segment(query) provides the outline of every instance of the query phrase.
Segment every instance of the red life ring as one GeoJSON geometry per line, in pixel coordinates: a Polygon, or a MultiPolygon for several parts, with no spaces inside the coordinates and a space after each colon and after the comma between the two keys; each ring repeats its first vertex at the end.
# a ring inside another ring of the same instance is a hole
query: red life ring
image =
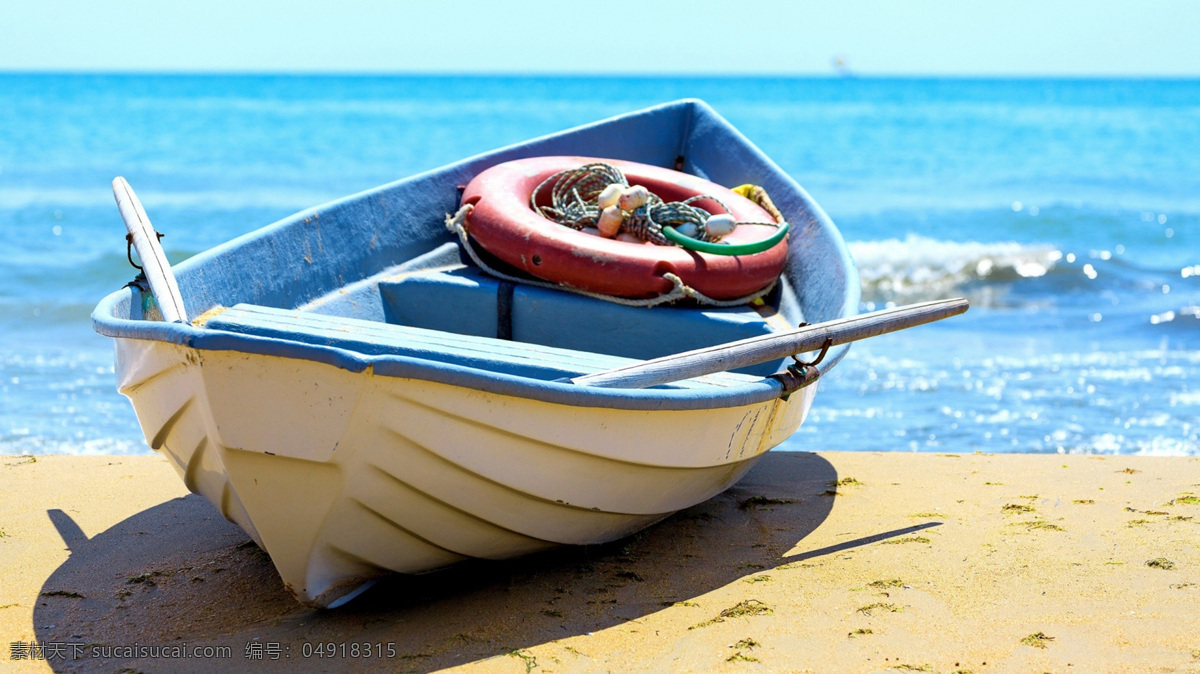
{"type": "MultiPolygon", "coordinates": [[[[529,158],[502,163],[480,173],[466,186],[461,203],[475,206],[467,221],[467,232],[485,250],[509,264],[539,278],[577,288],[619,297],[644,298],[670,293],[674,285],[662,276],[671,271],[696,290],[714,299],[730,299],[748,295],[769,285],[781,273],[787,258],[787,240],[761,253],[737,256],[710,255],[677,247],[627,242],[593,236],[552,222],[533,210],[529,201],[536,186],[555,173],[601,160],[622,170],[631,185],[642,185],[666,201],[678,201],[701,194],[718,198],[739,222],[773,222],[772,217],[758,205],[727,188],[689,174],[633,162],[595,158],[554,156],[529,158]]],[[[774,234],[771,227],[741,226],[724,239],[731,243],[752,243],[774,234]]],[[[716,202],[701,200],[693,204],[715,214],[725,212],[716,202]]]]}

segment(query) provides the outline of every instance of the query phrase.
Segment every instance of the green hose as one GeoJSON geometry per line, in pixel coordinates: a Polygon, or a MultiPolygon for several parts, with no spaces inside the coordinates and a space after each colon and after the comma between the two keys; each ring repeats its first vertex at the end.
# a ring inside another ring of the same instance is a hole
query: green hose
{"type": "Polygon", "coordinates": [[[669,225],[664,225],[661,231],[665,238],[683,248],[705,253],[730,256],[751,255],[768,250],[776,245],[786,237],[790,228],[787,222],[780,224],[776,232],[772,236],[759,241],[743,244],[729,244],[711,243],[694,239],[676,231],[674,227],[669,225]]]}

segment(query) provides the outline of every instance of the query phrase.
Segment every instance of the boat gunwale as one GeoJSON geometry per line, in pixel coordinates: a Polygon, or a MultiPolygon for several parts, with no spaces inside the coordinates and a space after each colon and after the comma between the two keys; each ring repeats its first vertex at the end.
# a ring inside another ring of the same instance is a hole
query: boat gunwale
{"type": "MultiPolygon", "coordinates": [[[[734,387],[694,389],[610,389],[535,379],[407,356],[363,354],[342,348],[203,328],[187,323],[170,323],[117,317],[122,303],[133,304],[137,299],[129,285],[102,298],[91,315],[95,331],[108,337],[169,343],[204,351],[231,351],[324,363],[357,374],[368,370],[379,376],[416,379],[563,405],[633,410],[695,410],[755,405],[778,398],[785,392],[782,383],[769,377],[734,387]]],[[[313,216],[444,174],[451,174],[472,165],[500,162],[527,154],[537,146],[590,129],[610,125],[625,118],[661,112],[686,107],[688,116],[680,143],[688,144],[697,111],[724,123],[725,131],[738,140],[755,160],[786,183],[831,241],[836,261],[849,277],[837,318],[857,314],[860,297],[857,270],[838,229],[814,200],[767,156],[702,100],[684,99],[579,126],[496,149],[315,206],[201,252],[175,266],[180,273],[209,264],[230,250],[269,236],[313,216]]],[[[839,362],[850,346],[846,344],[832,348],[818,368],[823,375],[839,362]]],[[[797,237],[802,229],[796,226],[791,235],[797,237]]]]}
{"type": "MultiPolygon", "coordinates": [[[[784,393],[782,384],[776,379],[766,378],[739,386],[692,389],[618,389],[581,386],[567,382],[549,381],[407,356],[391,355],[370,356],[340,348],[224,331],[202,329],[182,324],[156,323],[154,329],[131,329],[123,325],[106,326],[102,334],[116,338],[170,343],[202,351],[225,351],[321,363],[354,373],[368,372],[379,376],[422,380],[495,394],[511,396],[570,406],[634,410],[695,410],[756,405],[779,397],[784,393]]],[[[96,311],[119,299],[109,295],[96,311]]],[[[146,323],[108,318],[113,322],[146,323]]]]}

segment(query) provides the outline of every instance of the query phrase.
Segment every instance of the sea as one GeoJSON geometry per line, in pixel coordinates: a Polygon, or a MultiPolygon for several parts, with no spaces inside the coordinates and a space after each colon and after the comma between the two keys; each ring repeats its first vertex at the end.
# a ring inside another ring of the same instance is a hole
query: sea
{"type": "Polygon", "coordinates": [[[477,76],[271,76],[0,73],[0,454],[150,454],[130,404],[116,392],[111,341],[92,332],[89,315],[96,302],[134,277],[109,183],[121,174],[137,189],[173,263],[311,206],[514,142],[686,96],[705,99],[807,189],[837,224],[859,267],[865,309],[964,295],[973,305],[965,316],[858,343],[822,381],[812,413],[783,450],[1200,455],[1200,80],[477,76]]]}

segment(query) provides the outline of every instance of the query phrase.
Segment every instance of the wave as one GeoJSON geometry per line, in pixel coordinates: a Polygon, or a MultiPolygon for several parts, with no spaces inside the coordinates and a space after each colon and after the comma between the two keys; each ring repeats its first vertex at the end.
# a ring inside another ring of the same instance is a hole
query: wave
{"type": "Polygon", "coordinates": [[[869,305],[920,301],[964,294],[977,306],[1009,307],[1054,305],[1060,309],[1108,306],[1108,310],[1133,311],[1134,305],[1141,306],[1140,321],[1153,314],[1162,314],[1155,323],[1169,323],[1174,317],[1191,313],[1200,284],[1200,266],[1144,265],[1124,255],[1122,249],[1069,252],[1049,244],[955,242],[910,235],[904,239],[852,242],[848,245],[861,273],[863,301],[869,305]]]}
{"type": "MultiPolygon", "coordinates": [[[[61,256],[58,260],[47,254],[28,256],[22,260],[0,259],[0,319],[32,312],[34,316],[42,315],[45,320],[57,315],[65,319],[69,317],[87,316],[100,298],[121,288],[134,279],[138,272],[129,265],[123,245],[119,249],[114,245],[114,250],[87,256],[61,256]]],[[[176,264],[194,255],[197,250],[169,248],[166,256],[176,264]]]]}
{"type": "MultiPolygon", "coordinates": [[[[212,211],[232,211],[250,209],[275,209],[293,212],[330,201],[345,195],[302,189],[281,189],[258,188],[243,190],[201,190],[182,192],[155,190],[139,191],[139,197],[149,211],[162,208],[202,209],[212,211]]],[[[0,209],[11,210],[39,207],[70,208],[115,208],[111,191],[105,186],[94,188],[12,188],[0,189],[0,209]]]]}
{"type": "MultiPolygon", "coordinates": [[[[30,434],[26,436],[16,434],[9,437],[0,437],[0,454],[14,456],[31,455],[35,456],[59,454],[70,455],[145,455],[153,453],[146,444],[138,439],[130,438],[101,437],[84,439],[74,438],[62,438],[30,434]]],[[[17,429],[22,432],[28,429],[17,429]]]]}
{"type": "Polygon", "coordinates": [[[1196,330],[1200,325],[1200,305],[1190,304],[1176,309],[1172,309],[1149,315],[1149,324],[1162,332],[1177,332],[1182,335],[1191,336],[1196,334],[1196,330]]]}
{"type": "Polygon", "coordinates": [[[1031,245],[1008,242],[985,243],[944,241],[909,234],[905,239],[850,242],[849,248],[857,264],[862,282],[864,302],[910,302],[943,297],[974,283],[1010,283],[1018,280],[1042,277],[1053,271],[1064,258],[1064,253],[1051,245],[1031,245]]]}

